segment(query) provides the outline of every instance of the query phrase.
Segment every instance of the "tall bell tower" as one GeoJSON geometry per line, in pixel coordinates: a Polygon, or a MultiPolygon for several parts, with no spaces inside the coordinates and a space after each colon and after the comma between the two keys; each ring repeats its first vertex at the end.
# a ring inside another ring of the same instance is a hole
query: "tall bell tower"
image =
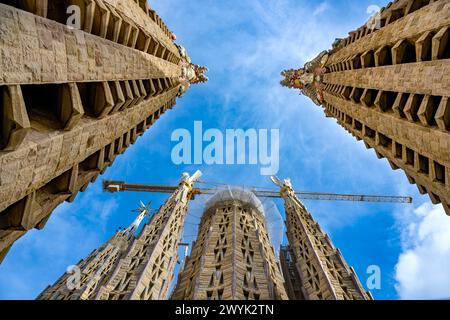
{"type": "Polygon", "coordinates": [[[286,273],[287,287],[292,299],[321,300],[367,300],[372,299],[370,293],[366,292],[360,283],[353,269],[347,265],[339,250],[334,247],[328,235],[323,232],[320,226],[297,197],[288,178],[282,181],[275,177],[272,177],[273,182],[280,187],[280,193],[284,201],[285,207],[287,235],[290,251],[282,250],[281,258],[285,260],[281,264],[294,267],[289,270],[285,268],[290,274],[286,273]]]}
{"type": "Polygon", "coordinates": [[[434,204],[442,203],[445,211],[450,215],[450,20],[450,4],[448,0],[400,0],[391,2],[364,25],[349,33],[348,37],[336,40],[330,50],[325,51],[301,68],[282,71],[282,86],[298,89],[315,103],[323,108],[326,117],[335,118],[344,129],[358,140],[362,140],[367,148],[374,149],[378,158],[386,158],[394,170],[400,169],[404,171],[410,183],[416,184],[421,194],[428,194],[434,204]]]}
{"type": "Polygon", "coordinates": [[[200,225],[197,239],[193,245],[190,256],[186,261],[185,267],[180,273],[177,285],[171,298],[175,300],[284,300],[288,298],[284,286],[283,276],[269,237],[264,209],[260,201],[252,192],[239,188],[229,187],[218,192],[207,201],[200,225]]]}
{"type": "Polygon", "coordinates": [[[191,84],[205,82],[206,68],[193,64],[185,48],[175,43],[176,37],[152,8],[143,0],[6,0],[0,2],[0,56],[0,192],[0,263],[15,241],[32,228],[42,229],[55,208],[64,201],[73,202],[79,191],[83,191],[112,165],[117,156],[124,153],[151,126],[176,104],[176,99],[187,91],[191,84]]]}
{"type": "Polygon", "coordinates": [[[49,300],[58,299],[107,300],[163,300],[167,298],[170,285],[177,260],[178,250],[189,202],[192,196],[193,183],[202,175],[198,170],[194,175],[190,176],[185,173],[176,190],[143,227],[139,234],[135,236],[136,231],[141,221],[150,210],[146,207],[141,207],[139,216],[127,229],[118,232],[104,245],[90,254],[88,258],[80,262],[77,266],[81,272],[79,283],[75,283],[75,289],[72,284],[74,280],[70,272],[63,275],[54,285],[47,288],[39,295],[38,299],[49,300]]]}

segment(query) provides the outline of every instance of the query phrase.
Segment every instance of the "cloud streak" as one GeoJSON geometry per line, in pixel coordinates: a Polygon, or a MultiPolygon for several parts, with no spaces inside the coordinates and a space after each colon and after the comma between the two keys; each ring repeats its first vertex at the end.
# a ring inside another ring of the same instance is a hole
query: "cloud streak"
{"type": "Polygon", "coordinates": [[[313,16],[317,16],[325,12],[329,9],[329,6],[327,2],[323,2],[314,10],[313,15],[313,16]]]}

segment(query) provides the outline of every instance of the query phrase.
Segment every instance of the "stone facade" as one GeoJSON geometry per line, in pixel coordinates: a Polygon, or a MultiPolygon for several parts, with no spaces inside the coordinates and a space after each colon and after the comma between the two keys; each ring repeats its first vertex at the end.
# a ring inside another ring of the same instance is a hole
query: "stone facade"
{"type": "MultiPolygon", "coordinates": [[[[287,236],[289,244],[281,248],[279,262],[271,242],[263,204],[252,191],[231,187],[216,192],[207,202],[200,222],[197,239],[192,244],[190,255],[181,266],[176,285],[169,299],[176,300],[257,300],[372,299],[370,293],[364,291],[353,269],[347,265],[339,251],[334,248],[330,240],[296,196],[288,180],[281,181],[273,177],[274,182],[280,187],[280,195],[285,201],[287,236]]],[[[174,276],[175,266],[178,261],[178,252],[181,242],[188,203],[199,191],[192,186],[202,174],[198,172],[191,177],[186,174],[174,192],[136,236],[139,223],[150,210],[143,205],[140,209],[140,215],[132,225],[123,231],[119,231],[105,244],[78,263],[79,277],[71,271],[64,274],[51,286],[47,287],[37,298],[45,300],[163,300],[169,298],[169,292],[174,276]]]]}
{"type": "Polygon", "coordinates": [[[96,250],[87,259],[80,261],[77,265],[81,274],[80,280],[74,279],[73,272],[66,273],[53,285],[46,288],[37,298],[41,300],[162,300],[167,299],[178,257],[178,250],[183,229],[189,201],[192,196],[192,185],[202,173],[198,172],[191,177],[185,175],[175,191],[143,227],[139,234],[135,236],[136,231],[144,216],[149,213],[149,209],[145,206],[141,208],[139,217],[129,228],[114,235],[107,243],[96,250]],[[68,284],[75,285],[75,281],[79,281],[78,288],[69,288],[68,284]]]}
{"type": "Polygon", "coordinates": [[[145,1],[131,0],[69,0],[51,1],[43,0],[17,1],[0,1],[0,122],[0,263],[15,240],[33,228],[43,228],[54,208],[64,201],[73,201],[77,193],[86,189],[113,161],[166,111],[174,106],[182,88],[184,93],[187,86],[183,84],[183,71],[191,66],[184,51],[174,43],[175,37],[145,1]],[[65,12],[70,5],[77,5],[81,12],[80,30],[65,25],[69,15],[65,12]]]}
{"type": "Polygon", "coordinates": [[[286,224],[289,247],[281,250],[280,258],[286,282],[286,288],[290,299],[323,300],[372,300],[371,294],[365,291],[353,269],[347,265],[339,250],[334,247],[328,235],[323,232],[320,226],[296,196],[289,180],[282,181],[275,179],[276,184],[280,187],[280,192],[285,204],[286,224]]]}
{"type": "Polygon", "coordinates": [[[305,300],[302,290],[302,283],[298,271],[297,273],[295,256],[292,250],[289,246],[282,246],[280,250],[280,266],[281,266],[285,281],[285,286],[287,294],[290,300],[305,300]]]}
{"type": "Polygon", "coordinates": [[[325,72],[320,79],[317,92],[309,90],[307,95],[317,102],[318,97],[327,117],[333,117],[351,134],[358,140],[363,140],[367,148],[373,148],[379,158],[386,158],[393,169],[403,169],[411,183],[415,183],[422,194],[428,194],[434,204],[442,203],[446,213],[450,215],[450,45],[449,37],[450,17],[450,0],[398,0],[385,7],[376,18],[350,34],[346,39],[338,39],[322,61],[325,72]]]}
{"type": "Polygon", "coordinates": [[[226,189],[217,193],[208,203],[201,220],[197,239],[193,245],[190,255],[186,261],[184,269],[179,274],[178,281],[171,298],[175,300],[282,300],[288,299],[284,286],[283,276],[270,241],[261,203],[252,193],[243,190],[233,189],[226,189]]]}
{"type": "Polygon", "coordinates": [[[138,209],[139,214],[135,221],[126,229],[117,231],[116,234],[103,245],[91,253],[87,258],[82,260],[72,269],[59,278],[52,286],[48,286],[37,298],[39,300],[85,300],[92,299],[98,286],[113,269],[121,255],[126,252],[136,233],[142,220],[152,211],[147,207],[143,205],[138,209]]]}

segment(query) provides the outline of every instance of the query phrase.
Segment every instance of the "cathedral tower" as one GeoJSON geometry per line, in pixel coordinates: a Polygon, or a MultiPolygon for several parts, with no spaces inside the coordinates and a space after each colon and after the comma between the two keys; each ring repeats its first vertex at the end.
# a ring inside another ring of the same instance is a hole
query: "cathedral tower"
{"type": "Polygon", "coordinates": [[[350,33],[346,39],[336,39],[331,50],[322,52],[318,57],[301,68],[283,71],[282,85],[299,89],[317,104],[323,106],[326,116],[336,118],[338,123],[358,140],[363,140],[367,148],[373,148],[379,158],[386,158],[393,169],[403,169],[411,183],[415,183],[422,194],[428,193],[433,203],[441,203],[450,216],[450,33],[450,2],[446,0],[398,0],[391,3],[365,25],[350,33]]]}
{"type": "Polygon", "coordinates": [[[136,237],[135,234],[140,222],[148,212],[148,208],[142,207],[136,221],[128,228],[117,233],[104,245],[90,255],[87,259],[83,260],[77,265],[81,272],[80,283],[76,288],[68,287],[69,273],[64,274],[54,285],[47,288],[38,298],[46,300],[52,299],[115,300],[163,300],[167,298],[170,285],[177,260],[178,250],[189,201],[192,195],[192,186],[202,174],[198,171],[192,176],[185,175],[176,190],[152,217],[136,237]]]}
{"type": "Polygon", "coordinates": [[[0,123],[0,263],[15,240],[33,228],[43,228],[54,208],[64,201],[73,201],[77,193],[86,189],[99,175],[164,113],[175,105],[177,97],[184,93],[192,83],[204,82],[208,79],[203,74],[207,69],[192,64],[186,50],[174,43],[175,37],[156,13],[143,0],[5,0],[0,2],[0,123]]]}
{"type": "MultiPolygon", "coordinates": [[[[171,295],[171,300],[297,300],[328,299],[332,300],[357,299],[361,300],[372,299],[371,295],[363,289],[353,269],[348,267],[342,256],[296,196],[289,180],[280,181],[275,177],[271,178],[280,188],[280,196],[284,198],[288,244],[281,248],[279,263],[270,238],[268,220],[271,214],[266,212],[256,194],[263,196],[275,196],[256,190],[251,192],[241,188],[227,188],[216,192],[206,203],[199,226],[197,239],[193,243],[190,255],[184,262],[178,275],[177,283],[171,295]]],[[[209,192],[192,186],[202,174],[198,171],[192,176],[185,175],[168,199],[143,227],[139,234],[135,235],[140,223],[150,209],[142,204],[137,219],[127,229],[119,231],[105,244],[77,264],[78,275],[71,270],[42,292],[38,299],[107,300],[163,300],[168,298],[176,264],[189,202],[194,195],[209,192]]],[[[112,181],[108,186],[111,190],[115,187],[112,181]]]]}
{"type": "Polygon", "coordinates": [[[172,295],[173,300],[264,300],[287,299],[282,273],[269,238],[262,204],[253,193],[237,188],[230,188],[218,192],[208,200],[200,225],[197,239],[194,243],[189,257],[186,261],[184,269],[180,272],[177,285],[172,295]]]}
{"type": "Polygon", "coordinates": [[[117,231],[115,235],[99,248],[93,251],[87,258],[80,261],[76,266],[77,269],[72,269],[59,278],[56,283],[48,287],[39,295],[37,299],[42,300],[87,300],[93,298],[93,294],[98,285],[112,270],[120,256],[127,250],[129,245],[134,238],[135,234],[138,229],[140,224],[145,217],[150,214],[150,209],[143,205],[138,209],[139,215],[130,226],[124,230],[117,231]],[[79,276],[75,273],[79,271],[79,276]]]}
{"type": "Polygon", "coordinates": [[[281,250],[281,259],[286,282],[286,287],[291,299],[322,300],[367,300],[372,299],[370,293],[366,292],[360,283],[353,269],[348,267],[339,250],[334,247],[328,235],[324,233],[319,225],[296,196],[289,180],[280,181],[276,177],[272,177],[273,181],[280,187],[280,192],[285,204],[287,236],[290,246],[281,250]]]}

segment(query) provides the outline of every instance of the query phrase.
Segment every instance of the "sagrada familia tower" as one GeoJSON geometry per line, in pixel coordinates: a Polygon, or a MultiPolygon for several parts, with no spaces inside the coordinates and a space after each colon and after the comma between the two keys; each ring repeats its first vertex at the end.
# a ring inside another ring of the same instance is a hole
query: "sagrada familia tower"
{"type": "Polygon", "coordinates": [[[428,194],[434,204],[442,203],[446,213],[450,215],[450,42],[450,4],[448,0],[398,0],[391,3],[365,25],[352,32],[344,39],[337,39],[331,50],[325,51],[299,69],[286,70],[281,73],[284,78],[281,84],[290,88],[300,89],[302,93],[323,108],[326,116],[335,118],[337,122],[358,140],[363,140],[367,148],[373,148],[379,158],[386,158],[393,169],[402,169],[411,183],[416,183],[421,194],[428,194]]]}
{"type": "Polygon", "coordinates": [[[190,255],[183,264],[174,290],[170,291],[189,202],[195,194],[193,186],[202,173],[198,171],[191,176],[185,174],[174,192],[136,235],[139,224],[149,212],[148,207],[142,206],[138,218],[127,228],[119,231],[105,244],[78,263],[76,267],[63,275],[53,285],[46,288],[37,298],[44,300],[161,300],[167,299],[180,300],[314,300],[322,299],[335,300],[371,300],[371,294],[365,291],[352,268],[348,266],[340,253],[297,197],[289,180],[272,179],[278,187],[285,204],[287,234],[290,244],[281,251],[279,263],[270,240],[263,204],[251,191],[231,187],[218,191],[207,202],[201,220],[197,237],[192,246],[190,255]]]}
{"type": "MultiPolygon", "coordinates": [[[[43,228],[55,208],[64,201],[71,201],[113,163],[114,159],[140,136],[194,84],[207,81],[205,67],[193,64],[185,48],[175,43],[176,37],[144,0],[10,0],[0,2],[0,194],[0,262],[17,239],[33,228],[43,228]],[[69,22],[67,13],[71,7],[76,17],[69,22]]],[[[196,194],[194,186],[202,174],[198,171],[192,175],[185,174],[163,205],[154,213],[145,205],[140,206],[138,216],[129,227],[118,231],[104,244],[78,263],[38,296],[42,300],[241,300],[372,300],[371,294],[365,291],[355,273],[297,196],[289,179],[271,178],[284,202],[288,244],[282,247],[278,258],[271,241],[264,207],[254,191],[229,187],[211,196],[204,209],[197,235],[175,281],[175,272],[189,203],[196,194]]],[[[449,46],[450,4],[448,0],[398,0],[384,8],[379,15],[344,39],[337,39],[331,50],[322,52],[302,68],[283,71],[282,85],[298,89],[324,109],[326,117],[335,117],[339,124],[389,162],[394,169],[402,169],[412,183],[416,183],[421,193],[428,193],[434,203],[441,203],[450,215],[450,50],[449,46]]]]}
{"type": "Polygon", "coordinates": [[[21,1],[0,1],[0,71],[0,121],[0,262],[17,239],[33,228],[43,228],[55,207],[64,201],[73,201],[79,191],[84,191],[99,175],[164,113],[175,105],[176,101],[192,84],[206,81],[205,68],[192,63],[185,49],[174,42],[176,38],[145,0],[21,1]],[[69,25],[67,12],[71,5],[79,10],[79,29],[69,25]]]}

